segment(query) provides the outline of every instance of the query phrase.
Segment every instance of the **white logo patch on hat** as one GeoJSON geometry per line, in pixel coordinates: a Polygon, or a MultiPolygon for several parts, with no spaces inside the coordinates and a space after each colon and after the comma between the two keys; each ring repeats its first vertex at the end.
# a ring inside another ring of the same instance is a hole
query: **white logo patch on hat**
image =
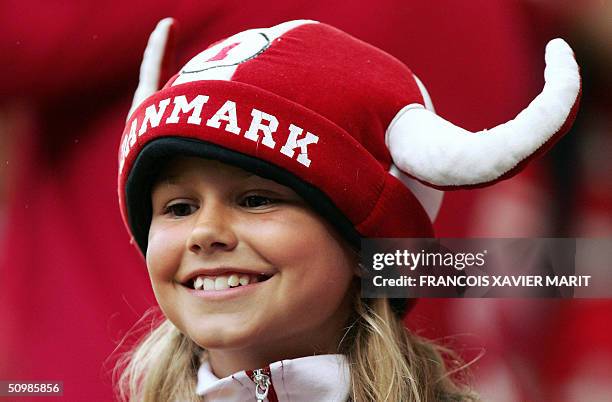
{"type": "Polygon", "coordinates": [[[236,70],[238,65],[254,58],[265,51],[275,40],[290,30],[302,25],[317,22],[309,20],[297,20],[284,23],[271,28],[247,30],[232,36],[203,51],[190,60],[181,70],[172,86],[189,82],[204,80],[230,80],[236,70]]]}

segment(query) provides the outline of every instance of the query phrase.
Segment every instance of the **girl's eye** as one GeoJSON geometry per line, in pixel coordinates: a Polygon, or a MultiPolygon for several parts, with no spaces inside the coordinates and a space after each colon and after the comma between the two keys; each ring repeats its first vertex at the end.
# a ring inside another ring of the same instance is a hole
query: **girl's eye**
{"type": "Polygon", "coordinates": [[[266,196],[256,195],[251,195],[244,197],[242,201],[241,200],[241,205],[247,208],[259,208],[273,204],[277,201],[266,196]]]}
{"type": "Polygon", "coordinates": [[[164,214],[169,214],[176,217],[181,217],[190,215],[197,210],[197,206],[182,202],[169,205],[165,208],[164,214]]]}

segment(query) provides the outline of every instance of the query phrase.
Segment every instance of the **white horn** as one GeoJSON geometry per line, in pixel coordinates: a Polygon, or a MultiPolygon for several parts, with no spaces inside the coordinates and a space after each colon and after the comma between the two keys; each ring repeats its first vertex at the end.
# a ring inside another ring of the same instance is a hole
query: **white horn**
{"type": "MultiPolygon", "coordinates": [[[[389,173],[400,180],[413,194],[424,208],[431,222],[435,222],[443,200],[444,192],[434,188],[430,187],[407,175],[393,164],[390,165],[389,173]]],[[[424,102],[425,108],[435,113],[435,109],[430,96],[427,90],[419,78],[415,75],[412,75],[415,81],[423,98],[424,102]]]]}
{"type": "Polygon", "coordinates": [[[157,25],[150,35],[143,57],[140,69],[139,79],[139,83],[134,95],[133,101],[127,119],[140,104],[145,99],[154,93],[159,89],[162,67],[167,48],[170,31],[175,21],[173,18],[163,18],[157,25]]]}
{"type": "Polygon", "coordinates": [[[395,117],[387,130],[386,141],[395,165],[403,171],[419,180],[440,188],[484,184],[498,179],[509,172],[557,134],[563,134],[564,124],[573,117],[570,113],[578,100],[580,89],[579,69],[570,46],[561,39],[554,39],[547,44],[545,56],[546,66],[544,74],[545,84],[541,93],[522,111],[513,120],[490,129],[473,133],[456,126],[418,104],[405,106],[395,117]]]}

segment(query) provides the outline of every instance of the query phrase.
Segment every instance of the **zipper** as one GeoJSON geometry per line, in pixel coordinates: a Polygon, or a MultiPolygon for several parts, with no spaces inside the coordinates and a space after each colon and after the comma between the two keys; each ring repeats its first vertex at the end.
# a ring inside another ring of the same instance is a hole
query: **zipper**
{"type": "Polygon", "coordinates": [[[270,380],[270,376],[264,373],[263,369],[256,369],[253,374],[253,380],[255,383],[255,395],[258,402],[263,402],[267,396],[269,392],[269,388],[271,383],[270,380]]]}
{"type": "Polygon", "coordinates": [[[271,379],[271,375],[269,366],[262,369],[250,370],[245,371],[247,374],[255,384],[255,395],[257,402],[263,402],[267,397],[269,402],[278,402],[278,398],[274,389],[271,379]]]}

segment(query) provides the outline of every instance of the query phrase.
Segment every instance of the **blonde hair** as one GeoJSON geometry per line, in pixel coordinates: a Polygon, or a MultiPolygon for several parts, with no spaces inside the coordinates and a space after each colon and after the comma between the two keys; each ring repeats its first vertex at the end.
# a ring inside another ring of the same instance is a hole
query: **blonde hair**
{"type": "Polygon", "coordinates": [[[458,384],[453,377],[466,368],[452,351],[436,344],[409,331],[391,307],[387,299],[382,298],[362,300],[357,293],[357,300],[355,304],[355,318],[347,334],[346,346],[341,346],[349,361],[351,377],[351,399],[356,402],[383,401],[403,402],[478,401],[478,397],[467,386],[458,384]]]}
{"type": "MultiPolygon", "coordinates": [[[[196,380],[202,349],[188,337],[181,333],[168,319],[164,319],[130,351],[119,357],[113,372],[113,379],[116,384],[117,398],[122,401],[137,402],[170,401],[198,401],[202,400],[196,395],[196,380]]],[[[151,310],[144,316],[142,321],[153,315],[155,311],[151,310]]],[[[121,343],[126,341],[128,334],[121,343]]]]}
{"type": "MultiPolygon", "coordinates": [[[[352,318],[338,349],[347,356],[351,375],[351,400],[357,402],[391,402],[478,401],[477,397],[466,387],[457,384],[452,375],[463,368],[450,350],[444,348],[414,334],[405,328],[401,319],[392,310],[387,299],[364,299],[356,292],[352,318]],[[455,367],[452,371],[448,364],[449,360],[455,367]]],[[[123,355],[116,364],[114,374],[119,400],[133,402],[202,401],[195,391],[198,370],[204,350],[177,329],[169,320],[165,320],[140,341],[133,350],[123,355]]]]}

